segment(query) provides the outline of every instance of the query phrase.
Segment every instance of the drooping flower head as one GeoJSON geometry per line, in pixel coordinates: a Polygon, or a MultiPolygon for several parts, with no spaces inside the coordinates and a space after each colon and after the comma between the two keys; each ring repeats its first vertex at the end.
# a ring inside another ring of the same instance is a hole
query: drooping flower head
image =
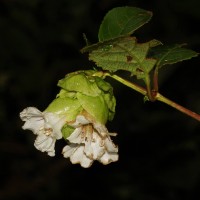
{"type": "Polygon", "coordinates": [[[72,163],[79,163],[84,167],[90,167],[95,159],[104,164],[107,164],[118,160],[118,147],[116,147],[109,136],[116,135],[109,133],[105,125],[108,120],[112,120],[114,116],[116,102],[111,85],[103,80],[102,78],[94,75],[95,71],[91,70],[86,71],[81,71],[70,73],[63,79],[58,82],[58,86],[62,88],[56,97],[50,104],[44,112],[41,112],[33,107],[25,108],[20,114],[21,119],[25,122],[23,129],[28,129],[34,132],[37,136],[35,143],[35,147],[39,150],[46,152],[51,156],[54,156],[55,152],[54,148],[56,140],[63,137],[68,143],[63,149],[63,154],[65,158],[69,157],[72,163]]]}
{"type": "Polygon", "coordinates": [[[58,93],[58,97],[67,97],[78,100],[78,101],[81,105],[83,110],[87,111],[95,120],[103,124],[106,124],[107,120],[112,120],[114,116],[115,112],[116,100],[113,94],[113,89],[111,85],[103,79],[102,78],[97,76],[92,75],[96,72],[92,70],[88,70],[86,71],[82,71],[74,72],[69,74],[63,79],[62,79],[58,82],[58,86],[62,88],[59,94],[58,93]]]}

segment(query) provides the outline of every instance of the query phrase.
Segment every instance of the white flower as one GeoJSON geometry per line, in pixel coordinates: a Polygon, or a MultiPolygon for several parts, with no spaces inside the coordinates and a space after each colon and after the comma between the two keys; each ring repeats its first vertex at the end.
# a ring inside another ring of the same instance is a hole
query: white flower
{"type": "Polygon", "coordinates": [[[109,133],[107,129],[103,124],[97,123],[89,119],[82,115],[77,115],[76,120],[71,126],[75,128],[74,132],[66,139],[69,140],[70,144],[65,146],[63,149],[63,154],[65,158],[70,158],[70,160],[73,164],[80,163],[81,166],[87,168],[91,166],[94,160],[97,160],[105,165],[118,160],[118,147],[114,145],[110,137],[110,135],[117,135],[109,133]]]}
{"type": "Polygon", "coordinates": [[[61,117],[58,115],[54,113],[48,112],[42,112],[37,109],[37,108],[33,107],[29,107],[25,109],[20,113],[20,118],[24,121],[25,121],[24,125],[22,127],[24,130],[27,129],[32,131],[37,137],[35,141],[34,146],[39,150],[43,152],[47,152],[49,156],[54,156],[55,154],[55,144],[56,140],[61,139],[62,137],[61,129],[65,123],[65,117],[61,117]]]}

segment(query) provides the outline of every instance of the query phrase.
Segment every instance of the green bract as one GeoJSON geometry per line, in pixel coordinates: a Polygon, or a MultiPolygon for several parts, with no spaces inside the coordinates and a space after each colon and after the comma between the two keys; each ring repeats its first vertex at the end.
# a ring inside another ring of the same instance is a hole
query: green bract
{"type": "Polygon", "coordinates": [[[61,99],[59,101],[63,102],[67,99],[71,99],[70,106],[62,106],[54,104],[56,107],[54,110],[58,110],[59,114],[61,113],[65,113],[69,115],[72,113],[72,118],[84,110],[88,113],[98,122],[105,124],[108,120],[112,120],[114,116],[116,102],[115,98],[113,94],[113,90],[112,86],[101,78],[93,75],[96,72],[92,70],[85,71],[81,71],[75,72],[69,74],[63,79],[58,82],[58,86],[61,87],[61,91],[57,96],[56,100],[61,99]],[[64,111],[60,111],[60,107],[63,107],[64,111]],[[70,113],[67,112],[70,111],[70,113]],[[74,101],[74,106],[73,104],[74,101]]]}
{"type": "Polygon", "coordinates": [[[68,138],[75,129],[75,128],[72,127],[66,124],[65,124],[62,129],[61,131],[64,138],[64,139],[68,138]]]}
{"type": "Polygon", "coordinates": [[[63,137],[66,138],[75,130],[67,123],[76,120],[77,115],[87,113],[93,118],[93,120],[102,124],[106,124],[107,120],[112,120],[114,116],[115,112],[115,108],[116,102],[115,98],[113,94],[113,89],[111,85],[105,81],[100,77],[93,75],[97,72],[92,70],[85,71],[81,71],[75,72],[69,74],[58,82],[58,86],[62,88],[54,100],[48,106],[45,111],[54,113],[66,117],[66,124],[63,126],[62,131],[63,137]]]}
{"type": "Polygon", "coordinates": [[[67,97],[59,97],[55,99],[54,99],[46,109],[45,111],[50,112],[52,112],[61,115],[66,115],[66,121],[70,121],[75,120],[76,116],[82,111],[82,107],[79,101],[76,99],[71,98],[67,97]]]}
{"type": "Polygon", "coordinates": [[[113,94],[113,90],[112,86],[101,78],[93,75],[96,72],[92,70],[85,71],[81,71],[75,72],[69,74],[58,82],[58,86],[62,88],[57,96],[47,108],[45,111],[47,112],[51,112],[55,113],[59,115],[66,115],[66,121],[69,122],[75,120],[77,115],[84,111],[90,114],[90,116],[94,118],[94,120],[103,124],[106,124],[107,120],[112,120],[114,116],[116,102],[115,98],[113,94]]]}
{"type": "Polygon", "coordinates": [[[58,82],[58,86],[59,86],[65,90],[65,91],[70,92],[79,92],[85,94],[89,96],[96,96],[100,94],[101,92],[101,91],[98,87],[93,78],[87,77],[84,73],[76,74],[72,73],[74,74],[69,74],[66,78],[62,79],[58,82]]]}

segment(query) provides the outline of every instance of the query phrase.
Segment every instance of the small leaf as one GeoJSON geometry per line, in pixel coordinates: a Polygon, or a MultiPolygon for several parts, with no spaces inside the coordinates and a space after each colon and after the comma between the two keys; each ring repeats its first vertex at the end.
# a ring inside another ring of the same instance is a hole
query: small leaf
{"type": "Polygon", "coordinates": [[[118,7],[109,11],[104,18],[100,26],[99,33],[98,35],[99,41],[104,41],[119,37],[121,36],[130,35],[136,30],[146,23],[150,20],[152,16],[152,12],[144,10],[139,8],[133,7],[118,7]]]}
{"type": "Polygon", "coordinates": [[[136,38],[132,37],[126,37],[109,44],[109,48],[105,48],[101,45],[97,50],[93,50],[89,55],[89,59],[95,62],[97,66],[101,67],[105,70],[110,70],[108,71],[114,72],[118,70],[124,70],[129,71],[133,74],[131,75],[135,75],[139,78],[144,78],[146,73],[147,74],[148,74],[154,66],[156,62],[156,60],[147,58],[146,57],[150,47],[153,46],[158,45],[161,43],[155,40],[149,42],[143,43],[137,43],[136,38]]]}
{"type": "Polygon", "coordinates": [[[150,54],[153,58],[157,59],[157,67],[162,67],[163,65],[172,64],[185,60],[191,59],[193,57],[199,56],[197,55],[199,54],[192,50],[184,48],[181,47],[184,45],[180,45],[174,44],[176,45],[162,45],[151,49],[150,54]]]}

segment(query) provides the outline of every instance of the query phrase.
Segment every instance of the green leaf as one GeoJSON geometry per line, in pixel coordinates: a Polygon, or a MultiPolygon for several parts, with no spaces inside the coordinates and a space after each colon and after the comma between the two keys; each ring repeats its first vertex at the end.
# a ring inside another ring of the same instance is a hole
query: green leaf
{"type": "Polygon", "coordinates": [[[95,62],[97,66],[109,71],[114,72],[118,70],[124,70],[129,71],[133,74],[131,75],[135,75],[139,78],[144,78],[146,74],[148,74],[154,66],[156,62],[156,60],[154,59],[146,58],[149,48],[153,47],[160,44],[160,42],[156,40],[153,40],[149,42],[143,43],[137,43],[136,38],[132,37],[127,37],[125,38],[121,38],[121,40],[117,40],[112,43],[109,44],[109,48],[105,48],[101,46],[89,53],[89,59],[95,62]]]}
{"type": "Polygon", "coordinates": [[[100,26],[99,33],[98,35],[99,41],[103,41],[112,39],[117,37],[130,35],[136,30],[146,23],[150,20],[152,16],[152,12],[144,10],[139,8],[133,7],[118,7],[109,11],[105,16],[100,26]]]}
{"type": "Polygon", "coordinates": [[[105,49],[103,50],[107,50],[111,48],[112,48],[112,44],[115,43],[116,43],[125,37],[120,37],[118,38],[113,39],[106,41],[100,42],[87,46],[83,47],[80,51],[82,52],[80,53],[92,52],[90,51],[96,50],[100,48],[105,49]]]}
{"type": "Polygon", "coordinates": [[[197,54],[195,51],[181,47],[184,45],[182,44],[176,44],[174,45],[162,45],[151,49],[150,54],[153,58],[157,59],[157,67],[162,67],[163,65],[172,64],[185,60],[192,59],[190,58],[198,56],[198,52],[197,54]]]}

